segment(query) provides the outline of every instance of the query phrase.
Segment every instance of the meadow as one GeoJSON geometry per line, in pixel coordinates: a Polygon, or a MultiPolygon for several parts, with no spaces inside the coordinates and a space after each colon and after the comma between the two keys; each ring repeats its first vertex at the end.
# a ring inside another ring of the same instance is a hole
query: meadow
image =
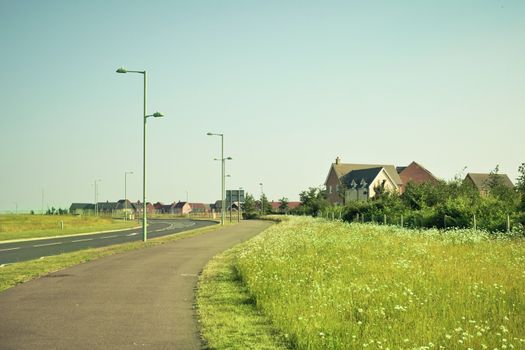
{"type": "Polygon", "coordinates": [[[525,241],[521,238],[491,235],[482,231],[466,230],[441,231],[432,229],[421,231],[367,224],[352,224],[305,217],[293,217],[272,227],[257,237],[243,244],[236,254],[233,263],[238,275],[257,307],[296,349],[525,349],[525,241]]]}
{"type": "Polygon", "coordinates": [[[141,225],[136,221],[131,221],[115,220],[110,217],[102,216],[85,216],[63,215],[32,215],[18,214],[16,215],[0,215],[0,241],[20,239],[36,238],[75,234],[82,233],[109,230],[114,230],[135,227],[141,225]]]}

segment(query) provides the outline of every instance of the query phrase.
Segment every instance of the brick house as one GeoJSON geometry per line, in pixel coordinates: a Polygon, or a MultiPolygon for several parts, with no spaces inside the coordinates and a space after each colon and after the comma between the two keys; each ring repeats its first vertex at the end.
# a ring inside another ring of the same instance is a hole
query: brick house
{"type": "Polygon", "coordinates": [[[412,182],[417,184],[426,183],[424,182],[436,183],[439,181],[433,174],[424,167],[413,160],[408,166],[395,167],[403,183],[400,191],[402,194],[408,182],[412,182]]]}
{"type": "Polygon", "coordinates": [[[325,182],[327,200],[333,204],[343,205],[350,200],[368,200],[376,195],[376,189],[382,188],[386,191],[400,191],[402,187],[403,183],[396,170],[393,165],[367,164],[361,164],[341,163],[340,159],[338,156],[335,162],[331,166],[325,182]]]}

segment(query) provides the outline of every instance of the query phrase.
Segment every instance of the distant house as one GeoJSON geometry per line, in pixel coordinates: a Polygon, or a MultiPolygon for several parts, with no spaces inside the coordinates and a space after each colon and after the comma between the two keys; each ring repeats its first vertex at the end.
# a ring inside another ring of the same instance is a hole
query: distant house
{"type": "Polygon", "coordinates": [[[350,200],[367,200],[376,196],[378,190],[392,192],[401,191],[403,182],[393,165],[361,164],[341,163],[340,159],[338,156],[335,162],[331,166],[325,182],[327,200],[333,204],[343,205],[350,200]]]}
{"type": "Polygon", "coordinates": [[[180,202],[180,201],[174,205],[173,208],[173,214],[178,215],[185,215],[190,213],[192,209],[190,204],[187,202],[180,202]]]}
{"type": "Polygon", "coordinates": [[[94,214],[95,206],[93,203],[72,203],[69,209],[70,214],[79,215],[90,215],[94,214]]]}
{"type": "Polygon", "coordinates": [[[208,214],[211,210],[210,206],[208,204],[202,203],[189,203],[191,208],[191,213],[194,214],[208,214]]]}
{"type": "MultiPolygon", "coordinates": [[[[136,202],[131,202],[131,204],[136,215],[142,215],[143,211],[143,203],[139,200],[136,202]]],[[[147,202],[146,205],[146,210],[148,215],[151,214],[155,213],[155,207],[149,202],[147,202]]]]}
{"type": "Polygon", "coordinates": [[[288,202],[287,205],[287,209],[285,210],[281,210],[280,205],[281,207],[281,202],[279,201],[276,202],[274,201],[271,202],[272,210],[273,212],[278,213],[286,213],[290,211],[291,210],[295,209],[301,205],[303,203],[299,202],[288,202]]]}
{"type": "Polygon", "coordinates": [[[439,181],[431,172],[421,165],[414,161],[407,166],[400,167],[396,167],[396,171],[397,171],[403,183],[400,192],[402,193],[409,182],[412,182],[416,184],[426,183],[424,182],[436,183],[439,181]]]}
{"type": "Polygon", "coordinates": [[[486,195],[490,186],[491,176],[500,184],[509,188],[514,188],[514,185],[510,179],[507,174],[498,174],[476,173],[468,173],[463,181],[472,185],[479,191],[481,195],[486,195]]]}

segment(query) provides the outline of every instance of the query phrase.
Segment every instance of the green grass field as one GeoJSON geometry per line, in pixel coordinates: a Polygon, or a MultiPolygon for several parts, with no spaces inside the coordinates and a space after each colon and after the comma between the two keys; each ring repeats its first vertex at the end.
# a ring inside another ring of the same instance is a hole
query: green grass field
{"type": "Polygon", "coordinates": [[[99,216],[101,217],[87,216],[59,215],[21,215],[0,215],[0,241],[20,239],[47,237],[99,231],[123,229],[139,226],[141,225],[136,221],[130,221],[114,220],[109,217],[99,216]]]}
{"type": "Polygon", "coordinates": [[[237,253],[233,263],[250,295],[254,298],[256,305],[291,342],[294,348],[302,349],[525,349],[525,241],[521,239],[494,238],[480,231],[464,230],[442,232],[436,230],[414,231],[392,227],[341,223],[309,218],[293,218],[270,228],[254,239],[245,243],[237,253]]]}

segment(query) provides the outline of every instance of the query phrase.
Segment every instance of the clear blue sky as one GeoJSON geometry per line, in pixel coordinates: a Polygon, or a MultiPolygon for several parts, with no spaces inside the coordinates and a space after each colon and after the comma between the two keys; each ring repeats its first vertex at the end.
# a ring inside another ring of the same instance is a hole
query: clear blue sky
{"type": "Polygon", "coordinates": [[[128,198],[142,199],[142,75],[114,73],[119,66],[148,71],[149,112],[162,111],[166,119],[148,119],[149,201],[169,202],[186,199],[186,190],[190,201],[211,202],[220,197],[220,165],[212,159],[220,156],[219,138],[205,136],[207,131],[225,133],[226,155],[235,159],[227,164],[228,188],[242,187],[258,196],[261,181],[269,198],[297,200],[300,190],[323,184],[331,163],[338,156],[345,162],[405,165],[415,159],[438,176],[448,180],[467,166],[469,172],[488,172],[497,165],[515,181],[518,165],[525,161],[525,6],[524,0],[418,1],[12,1],[0,0],[0,210],[40,209],[42,188],[45,194],[45,206],[68,207],[71,202],[93,202],[93,181],[100,178],[100,199],[113,201],[124,197],[124,171],[135,171],[128,179],[128,198]]]}

